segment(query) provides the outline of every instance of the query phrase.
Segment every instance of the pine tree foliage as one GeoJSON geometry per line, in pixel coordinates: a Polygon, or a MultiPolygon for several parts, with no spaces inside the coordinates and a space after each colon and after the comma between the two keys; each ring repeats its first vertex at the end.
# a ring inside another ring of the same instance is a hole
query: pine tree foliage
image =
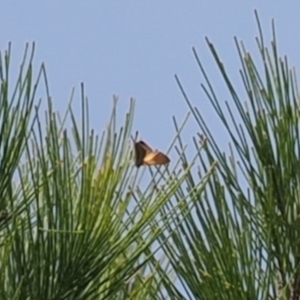
{"type": "MultiPolygon", "coordinates": [[[[183,95],[207,143],[200,158],[202,170],[206,170],[212,162],[217,161],[219,166],[210,178],[203,194],[194,196],[198,198],[196,206],[172,235],[168,245],[162,247],[170,259],[190,299],[299,299],[300,295],[299,250],[300,232],[298,227],[300,206],[299,189],[299,158],[300,154],[299,127],[299,93],[294,69],[289,67],[287,57],[279,57],[273,22],[273,39],[269,48],[265,44],[258,17],[257,18],[260,34],[257,43],[261,61],[255,62],[253,57],[237,39],[235,40],[241,64],[240,73],[245,94],[239,94],[236,87],[237,83],[232,81],[214,45],[207,38],[207,43],[228,90],[231,99],[226,102],[217,93],[195,49],[193,50],[198,66],[206,81],[202,86],[205,94],[230,137],[230,145],[231,153],[225,154],[208,127],[198,107],[193,106],[185,91],[181,82],[176,78],[183,95]]],[[[190,185],[197,181],[191,173],[190,185]]]]}
{"type": "MultiPolygon", "coordinates": [[[[132,100],[123,126],[117,129],[117,99],[115,98],[111,116],[106,130],[100,136],[89,127],[88,102],[82,85],[81,90],[82,115],[78,118],[72,109],[71,100],[67,111],[63,117],[54,110],[48,85],[45,66],[41,64],[35,79],[33,70],[34,44],[31,49],[28,45],[15,83],[10,75],[11,47],[1,57],[0,73],[1,79],[0,123],[1,137],[0,143],[2,176],[0,184],[2,194],[0,227],[1,235],[0,260],[1,264],[0,287],[0,299],[139,299],[143,297],[151,299],[164,299],[166,294],[175,295],[179,293],[166,274],[166,270],[160,265],[159,247],[155,243],[165,230],[164,222],[172,218],[172,214],[181,208],[177,205],[169,213],[162,215],[161,210],[178,191],[186,179],[188,170],[180,170],[177,163],[174,170],[166,172],[156,168],[150,172],[156,179],[145,185],[140,186],[141,175],[133,164],[133,147],[130,136],[133,117],[134,101],[132,100]],[[48,104],[45,116],[41,115],[40,102],[36,102],[37,94],[44,92],[45,96],[41,101],[48,104]],[[71,122],[71,130],[65,125],[71,122]]],[[[189,193],[185,193],[178,204],[183,206],[188,204],[189,193]]],[[[201,189],[205,178],[199,184],[196,189],[201,189]]]]}

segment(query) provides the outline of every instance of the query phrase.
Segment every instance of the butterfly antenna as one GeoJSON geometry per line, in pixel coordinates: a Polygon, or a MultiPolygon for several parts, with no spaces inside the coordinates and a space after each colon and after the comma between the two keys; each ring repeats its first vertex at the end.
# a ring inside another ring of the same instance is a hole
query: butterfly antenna
{"type": "Polygon", "coordinates": [[[138,135],[138,131],[136,131],[135,138],[131,135],[131,138],[135,144],[136,140],[137,142],[138,135]]]}

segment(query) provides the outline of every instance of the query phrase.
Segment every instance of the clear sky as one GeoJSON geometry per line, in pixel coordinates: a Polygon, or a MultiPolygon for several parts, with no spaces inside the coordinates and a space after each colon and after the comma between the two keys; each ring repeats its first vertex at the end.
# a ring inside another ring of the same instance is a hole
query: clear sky
{"type": "MultiPolygon", "coordinates": [[[[91,124],[99,133],[107,122],[112,106],[112,97],[115,93],[119,98],[119,115],[123,116],[128,107],[130,97],[136,98],[136,109],[134,130],[139,130],[143,138],[156,148],[161,149],[168,147],[174,135],[172,120],[173,115],[182,121],[188,110],[174,78],[174,74],[178,75],[192,100],[207,117],[210,126],[218,133],[218,123],[200,86],[203,79],[199,71],[192,53],[191,48],[195,46],[220,94],[220,101],[228,100],[228,96],[222,92],[224,85],[218,74],[204,39],[206,35],[214,42],[225,64],[237,82],[240,82],[238,75],[239,63],[233,37],[243,40],[250,50],[256,51],[255,37],[258,33],[253,9],[258,10],[266,38],[271,36],[271,19],[275,18],[279,43],[281,52],[289,56],[291,64],[297,67],[300,62],[298,43],[300,39],[300,21],[299,16],[300,2],[290,0],[288,4],[280,1],[196,1],[128,1],[39,1],[2,1],[0,23],[0,50],[6,49],[8,42],[12,42],[13,62],[20,63],[26,42],[36,41],[36,63],[45,62],[50,84],[50,89],[56,109],[63,112],[66,108],[72,88],[76,88],[74,107],[80,107],[80,83],[84,81],[86,93],[89,99],[91,124]]],[[[198,129],[192,121],[186,130],[187,142],[198,129]]]]}
{"type": "MultiPolygon", "coordinates": [[[[35,63],[45,62],[52,95],[56,110],[64,112],[68,103],[72,88],[76,88],[74,107],[80,108],[80,83],[84,81],[86,93],[89,99],[91,124],[99,133],[103,130],[111,111],[113,94],[119,97],[119,115],[123,117],[129,106],[129,98],[136,98],[136,107],[134,130],[139,130],[142,137],[154,147],[162,150],[168,147],[175,133],[172,121],[173,114],[181,121],[189,110],[174,79],[174,74],[178,75],[192,101],[205,115],[209,125],[221,141],[227,144],[222,134],[217,120],[199,84],[203,81],[190,48],[195,46],[217,90],[221,101],[228,100],[228,96],[224,91],[224,85],[221,80],[204,39],[206,35],[216,46],[224,63],[235,81],[240,85],[238,73],[240,66],[233,38],[235,36],[244,41],[249,50],[257,53],[255,39],[258,34],[254,13],[254,8],[258,10],[265,37],[271,38],[271,19],[275,19],[280,52],[288,55],[290,64],[299,68],[300,62],[299,48],[300,34],[300,1],[147,1],[65,1],[1,1],[0,28],[0,48],[1,52],[7,48],[8,42],[12,42],[12,57],[16,67],[21,60],[26,42],[36,42],[35,63]]],[[[185,131],[186,143],[198,131],[192,119],[185,131]]],[[[77,108],[78,119],[81,114],[77,108]]]]}

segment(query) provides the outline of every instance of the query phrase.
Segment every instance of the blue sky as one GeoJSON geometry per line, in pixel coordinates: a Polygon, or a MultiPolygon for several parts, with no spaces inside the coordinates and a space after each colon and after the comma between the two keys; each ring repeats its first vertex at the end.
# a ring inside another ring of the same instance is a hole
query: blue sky
{"type": "MultiPolygon", "coordinates": [[[[240,85],[238,71],[240,67],[233,39],[234,35],[244,41],[249,50],[257,53],[255,39],[258,33],[253,9],[258,10],[266,38],[271,36],[271,19],[275,19],[281,53],[289,55],[291,65],[299,66],[299,46],[300,34],[296,28],[300,26],[299,14],[300,4],[295,1],[285,5],[277,1],[272,2],[250,1],[242,3],[238,1],[155,1],[148,2],[126,1],[51,1],[45,2],[21,1],[17,4],[13,2],[3,1],[1,5],[0,32],[0,50],[6,49],[8,42],[12,42],[13,61],[18,64],[21,60],[25,43],[34,41],[36,45],[35,63],[45,62],[50,84],[50,89],[56,109],[63,112],[66,108],[73,86],[77,89],[74,107],[78,109],[78,118],[80,103],[80,83],[84,81],[86,93],[89,99],[91,124],[99,133],[104,128],[112,108],[112,95],[119,96],[119,114],[123,117],[129,105],[130,96],[136,99],[136,107],[134,130],[139,130],[142,137],[154,147],[162,150],[168,147],[174,135],[172,118],[173,114],[180,122],[189,110],[174,80],[174,74],[178,75],[193,102],[207,118],[209,126],[218,134],[219,124],[200,86],[203,81],[190,48],[195,46],[219,93],[220,101],[228,100],[223,84],[204,40],[207,35],[216,46],[233,79],[240,85]]],[[[187,143],[198,129],[191,120],[185,131],[187,143]]]]}

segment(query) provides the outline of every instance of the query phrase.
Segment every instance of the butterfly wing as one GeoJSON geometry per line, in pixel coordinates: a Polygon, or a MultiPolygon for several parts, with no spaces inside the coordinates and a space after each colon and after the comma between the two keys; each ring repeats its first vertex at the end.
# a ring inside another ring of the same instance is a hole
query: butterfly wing
{"type": "Polygon", "coordinates": [[[149,165],[163,165],[169,163],[170,161],[169,157],[163,153],[158,151],[154,151],[156,152],[152,152],[146,155],[143,160],[144,164],[149,165]]]}
{"type": "Polygon", "coordinates": [[[143,141],[138,141],[140,142],[135,142],[135,156],[136,154],[135,161],[135,165],[138,167],[145,164],[146,165],[163,165],[169,163],[170,161],[169,157],[161,152],[157,151],[153,151],[150,146],[149,146],[143,141]]]}
{"type": "Polygon", "coordinates": [[[146,155],[152,152],[153,152],[152,148],[143,141],[139,141],[138,144],[146,151],[146,155]]]}
{"type": "Polygon", "coordinates": [[[144,164],[144,158],[152,152],[152,150],[145,142],[141,141],[135,143],[135,154],[136,156],[135,161],[135,165],[138,167],[144,164]]]}

